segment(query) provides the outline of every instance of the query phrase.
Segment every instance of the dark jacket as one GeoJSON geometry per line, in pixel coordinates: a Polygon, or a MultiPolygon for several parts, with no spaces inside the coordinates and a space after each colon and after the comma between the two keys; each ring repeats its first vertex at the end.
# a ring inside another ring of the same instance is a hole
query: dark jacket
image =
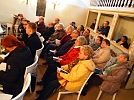
{"type": "Polygon", "coordinates": [[[45,29],[45,23],[43,22],[39,23],[39,21],[38,21],[34,23],[38,24],[37,25],[37,32],[41,32],[40,33],[45,29]]]}
{"type": "MultiPolygon", "coordinates": [[[[120,44],[121,45],[125,48],[128,49],[129,47],[128,43],[127,42],[126,40],[124,43],[120,44]]],[[[120,39],[119,39],[115,42],[117,43],[122,40],[120,39]]]]}
{"type": "Polygon", "coordinates": [[[101,34],[106,36],[107,38],[108,35],[108,31],[109,33],[110,26],[107,26],[105,29],[104,27],[104,26],[98,29],[98,30],[101,34]]]}
{"type": "Polygon", "coordinates": [[[6,64],[7,63],[6,67],[6,71],[0,71],[0,81],[2,81],[3,87],[3,92],[7,94],[12,94],[14,96],[18,95],[21,91],[23,87],[24,80],[24,76],[25,70],[27,66],[33,63],[33,60],[32,55],[28,47],[24,47],[26,48],[19,49],[17,48],[11,52],[10,53],[5,59],[6,64]]]}
{"type": "Polygon", "coordinates": [[[63,28],[62,30],[58,30],[53,33],[49,39],[52,43],[55,43],[55,39],[60,39],[60,38],[64,33],[65,35],[65,30],[63,28]]]}
{"type": "Polygon", "coordinates": [[[95,51],[102,45],[100,43],[93,42],[90,44],[88,44],[92,47],[93,51],[95,51]]]}
{"type": "Polygon", "coordinates": [[[56,49],[57,51],[55,55],[57,56],[61,56],[68,52],[68,50],[72,47],[76,40],[77,39],[73,39],[72,41],[71,37],[65,44],[60,47],[56,49]]]}
{"type": "Polygon", "coordinates": [[[60,47],[66,43],[71,37],[70,36],[71,34],[66,35],[68,34],[66,33],[62,35],[59,39],[61,44],[60,43],[60,47]]]}
{"type": "Polygon", "coordinates": [[[121,85],[121,84],[126,76],[127,76],[129,69],[130,71],[130,67],[128,63],[129,62],[124,62],[126,63],[122,63],[113,68],[107,75],[103,75],[102,79],[104,80],[100,87],[100,91],[101,90],[107,93],[112,94],[113,94],[118,91],[121,85]]]}
{"type": "Polygon", "coordinates": [[[90,28],[94,30],[95,27],[95,23],[92,23],[90,27],[90,28]]]}
{"type": "Polygon", "coordinates": [[[26,44],[29,48],[30,49],[34,59],[36,51],[36,50],[40,49],[42,46],[42,44],[37,34],[36,33],[35,31],[28,39],[25,43],[26,43],[26,44]]]}
{"type": "Polygon", "coordinates": [[[44,38],[46,42],[48,40],[51,35],[55,32],[54,27],[49,28],[47,27],[46,27],[41,34],[44,38]]]}

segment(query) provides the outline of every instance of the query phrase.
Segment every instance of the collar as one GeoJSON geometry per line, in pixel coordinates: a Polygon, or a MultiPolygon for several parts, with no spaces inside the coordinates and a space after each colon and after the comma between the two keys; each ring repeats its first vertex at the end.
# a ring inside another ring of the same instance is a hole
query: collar
{"type": "Polygon", "coordinates": [[[82,46],[74,46],[74,48],[80,48],[82,46]]]}

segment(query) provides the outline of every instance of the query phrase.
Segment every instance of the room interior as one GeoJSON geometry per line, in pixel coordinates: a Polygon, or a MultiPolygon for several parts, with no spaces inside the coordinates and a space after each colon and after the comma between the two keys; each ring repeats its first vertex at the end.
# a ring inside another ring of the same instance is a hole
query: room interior
{"type": "MultiPolygon", "coordinates": [[[[36,16],[38,11],[37,7],[39,2],[43,4],[44,4],[45,14],[41,16],[44,16],[44,21],[46,25],[50,22],[54,22],[55,17],[56,18],[60,18],[60,23],[64,23],[64,27],[67,27],[72,21],[76,22],[76,26],[80,25],[84,25],[85,27],[90,29],[90,34],[94,37],[96,37],[96,31],[98,27],[102,25],[104,21],[108,20],[110,23],[110,29],[109,33],[107,37],[103,36],[105,38],[109,39],[111,43],[111,49],[115,51],[117,53],[124,52],[129,53],[130,57],[130,63],[133,69],[134,57],[134,34],[133,36],[134,27],[133,29],[134,23],[134,0],[110,0],[65,0],[67,1],[59,0],[0,0],[1,1],[0,6],[0,24],[5,25],[8,23],[9,27],[13,26],[12,25],[14,20],[14,15],[21,13],[25,16],[24,17],[33,22],[37,21],[39,16],[36,16]],[[115,41],[120,37],[124,35],[127,35],[129,39],[129,45],[130,43],[129,49],[126,49],[119,45],[114,42],[115,41]],[[90,27],[94,19],[98,19],[94,30],[93,31],[90,27]]],[[[132,70],[128,79],[128,81],[123,83],[120,90],[119,91],[116,96],[116,100],[134,100],[134,77],[133,79],[134,74],[134,70],[132,70]]],[[[97,87],[93,87],[88,93],[86,96],[81,96],[81,100],[94,100],[96,99],[99,92],[99,88],[97,87]]],[[[38,72],[37,81],[39,81],[45,71],[47,67],[48,66],[43,66],[42,64],[45,60],[40,58],[38,64],[38,72]]],[[[38,96],[35,92],[31,93],[30,94],[28,90],[24,97],[24,100],[33,100],[38,96]]],[[[69,94],[71,95],[67,95],[63,96],[61,100],[76,100],[76,94],[69,94]]],[[[102,100],[112,100],[112,96],[105,94],[99,99],[102,100]]],[[[47,100],[56,100],[58,92],[56,92],[47,100]]],[[[10,30],[9,29],[5,30],[9,35],[12,31],[11,27],[10,30]]],[[[36,90],[42,88],[37,86],[36,90]]],[[[2,34],[1,38],[5,37],[2,34]]]]}

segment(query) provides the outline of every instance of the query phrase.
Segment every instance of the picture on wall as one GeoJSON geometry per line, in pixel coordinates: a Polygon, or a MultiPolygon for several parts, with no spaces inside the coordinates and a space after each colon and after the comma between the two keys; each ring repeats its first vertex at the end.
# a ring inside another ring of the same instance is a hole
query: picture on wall
{"type": "Polygon", "coordinates": [[[37,3],[36,12],[36,16],[41,16],[45,17],[46,4],[46,0],[38,0],[37,3]]]}

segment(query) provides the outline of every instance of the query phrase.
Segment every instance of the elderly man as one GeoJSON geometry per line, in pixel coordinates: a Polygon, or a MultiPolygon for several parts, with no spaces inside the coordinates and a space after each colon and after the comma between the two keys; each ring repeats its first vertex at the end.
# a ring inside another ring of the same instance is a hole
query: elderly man
{"type": "Polygon", "coordinates": [[[29,23],[28,23],[26,28],[26,32],[28,36],[28,38],[26,42],[25,41],[26,44],[30,49],[33,56],[34,58],[35,56],[36,50],[40,49],[42,46],[41,42],[37,34],[36,33],[36,24],[31,22],[29,23]]]}
{"type": "Polygon", "coordinates": [[[109,28],[110,30],[109,21],[105,21],[102,27],[98,29],[97,33],[107,36],[108,36],[109,28]]]}
{"type": "Polygon", "coordinates": [[[41,16],[40,16],[38,21],[34,23],[38,24],[37,25],[37,32],[43,33],[42,32],[45,28],[44,18],[41,16]]]}
{"type": "Polygon", "coordinates": [[[55,18],[54,22],[54,26],[57,24],[59,24],[60,20],[59,18],[55,18]]]}

